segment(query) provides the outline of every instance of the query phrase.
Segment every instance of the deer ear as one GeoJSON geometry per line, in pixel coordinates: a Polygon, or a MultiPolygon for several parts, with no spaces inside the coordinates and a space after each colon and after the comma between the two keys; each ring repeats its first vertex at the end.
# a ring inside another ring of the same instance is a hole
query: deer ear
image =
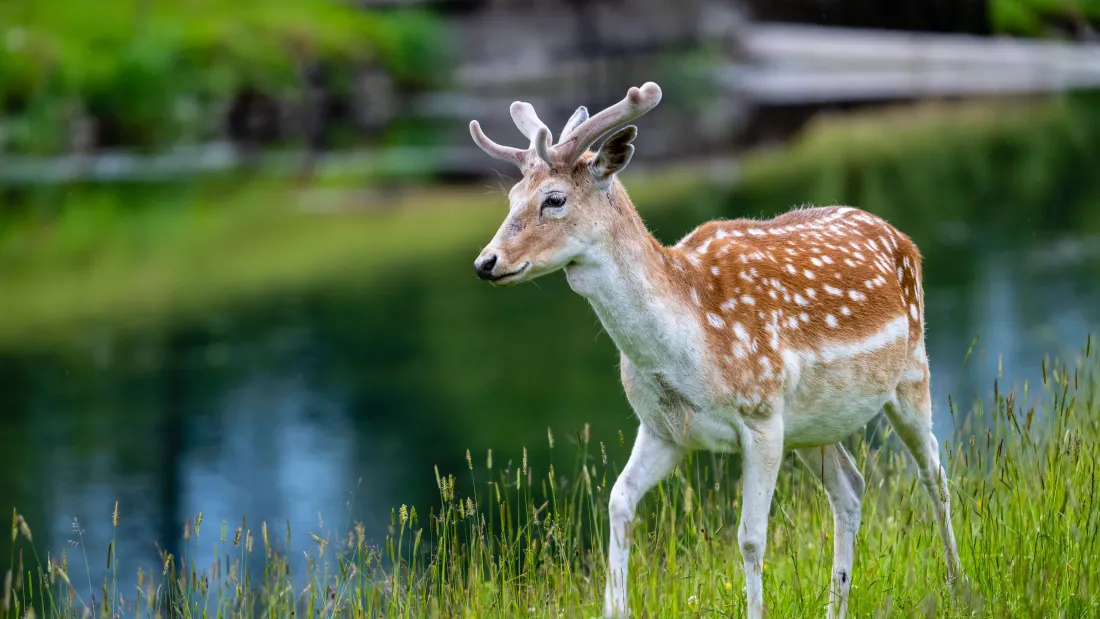
{"type": "Polygon", "coordinates": [[[634,152],[634,146],[630,143],[637,137],[637,127],[630,125],[616,132],[603,143],[596,157],[590,165],[590,170],[598,182],[605,182],[626,167],[630,161],[634,152]]]}

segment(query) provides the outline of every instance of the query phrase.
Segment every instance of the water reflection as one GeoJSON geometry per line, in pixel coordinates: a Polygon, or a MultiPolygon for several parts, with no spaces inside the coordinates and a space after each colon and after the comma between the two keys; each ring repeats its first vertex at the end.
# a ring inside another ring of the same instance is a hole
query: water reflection
{"type": "MultiPolygon", "coordinates": [[[[375,541],[386,535],[391,508],[407,502],[425,514],[437,501],[433,465],[445,472],[464,473],[464,451],[471,448],[480,466],[489,447],[500,466],[527,446],[532,464],[545,469],[549,461],[573,462],[568,433],[591,421],[593,438],[608,443],[610,459],[622,465],[629,447],[616,444],[619,429],[632,438],[635,426],[619,386],[614,349],[588,308],[557,276],[538,285],[500,291],[481,285],[470,276],[466,260],[457,260],[421,281],[350,286],[247,306],[163,333],[147,334],[77,354],[31,354],[0,359],[0,506],[17,505],[36,529],[37,547],[56,554],[67,545],[75,583],[83,582],[79,542],[87,545],[91,589],[98,591],[103,576],[113,502],[119,499],[122,513],[117,535],[122,587],[133,587],[137,566],[158,573],[157,545],[181,556],[184,522],[203,510],[204,523],[196,560],[208,566],[224,519],[230,541],[245,515],[256,537],[263,520],[281,541],[290,523],[294,561],[314,544],[307,533],[344,533],[352,520],[362,520],[375,541]],[[553,457],[546,446],[547,425],[561,438],[553,457]],[[557,330],[544,328],[552,316],[557,330]]],[[[1031,248],[969,249],[965,255],[926,256],[927,311],[937,433],[943,443],[951,431],[947,395],[964,410],[974,398],[988,394],[1000,366],[1008,378],[1001,391],[1037,378],[1043,354],[1064,354],[1080,348],[1089,329],[1100,325],[1100,255],[1058,251],[1058,241],[1033,241],[1031,248]],[[965,366],[963,361],[976,335],[980,338],[965,366]]]]}

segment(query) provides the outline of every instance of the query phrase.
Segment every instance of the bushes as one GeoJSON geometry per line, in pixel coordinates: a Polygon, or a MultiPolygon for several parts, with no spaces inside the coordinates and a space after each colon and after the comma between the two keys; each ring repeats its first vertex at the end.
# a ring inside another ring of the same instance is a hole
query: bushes
{"type": "Polygon", "coordinates": [[[0,150],[40,155],[67,151],[79,139],[81,117],[94,120],[95,145],[155,149],[179,140],[211,139],[221,131],[215,119],[225,118],[225,107],[235,93],[250,88],[277,100],[294,101],[304,92],[303,68],[314,62],[326,69],[334,86],[345,94],[352,88],[351,72],[368,64],[380,66],[402,88],[423,88],[437,83],[447,74],[446,38],[435,18],[412,12],[371,13],[337,0],[296,0],[288,3],[257,0],[155,0],[89,3],[78,0],[64,0],[48,3],[0,3],[0,108],[7,131],[0,131],[0,150]]]}

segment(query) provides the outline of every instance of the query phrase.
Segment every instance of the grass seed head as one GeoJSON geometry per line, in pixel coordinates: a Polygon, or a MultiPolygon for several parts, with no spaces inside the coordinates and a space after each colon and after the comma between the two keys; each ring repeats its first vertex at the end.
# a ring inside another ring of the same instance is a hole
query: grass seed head
{"type": "Polygon", "coordinates": [[[10,604],[12,587],[12,572],[9,568],[5,575],[3,586],[2,604],[0,602],[0,608],[6,615],[10,608],[10,604]]]}
{"type": "Polygon", "coordinates": [[[19,531],[25,538],[29,542],[33,542],[31,531],[26,521],[20,514],[18,517],[18,525],[19,531]]]}

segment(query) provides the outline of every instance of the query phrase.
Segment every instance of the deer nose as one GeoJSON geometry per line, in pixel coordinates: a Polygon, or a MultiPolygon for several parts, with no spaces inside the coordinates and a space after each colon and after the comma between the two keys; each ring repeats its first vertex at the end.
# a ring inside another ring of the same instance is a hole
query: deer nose
{"type": "Polygon", "coordinates": [[[474,261],[474,266],[477,276],[483,280],[491,278],[493,270],[497,262],[497,257],[494,253],[487,256],[481,257],[474,261]]]}

